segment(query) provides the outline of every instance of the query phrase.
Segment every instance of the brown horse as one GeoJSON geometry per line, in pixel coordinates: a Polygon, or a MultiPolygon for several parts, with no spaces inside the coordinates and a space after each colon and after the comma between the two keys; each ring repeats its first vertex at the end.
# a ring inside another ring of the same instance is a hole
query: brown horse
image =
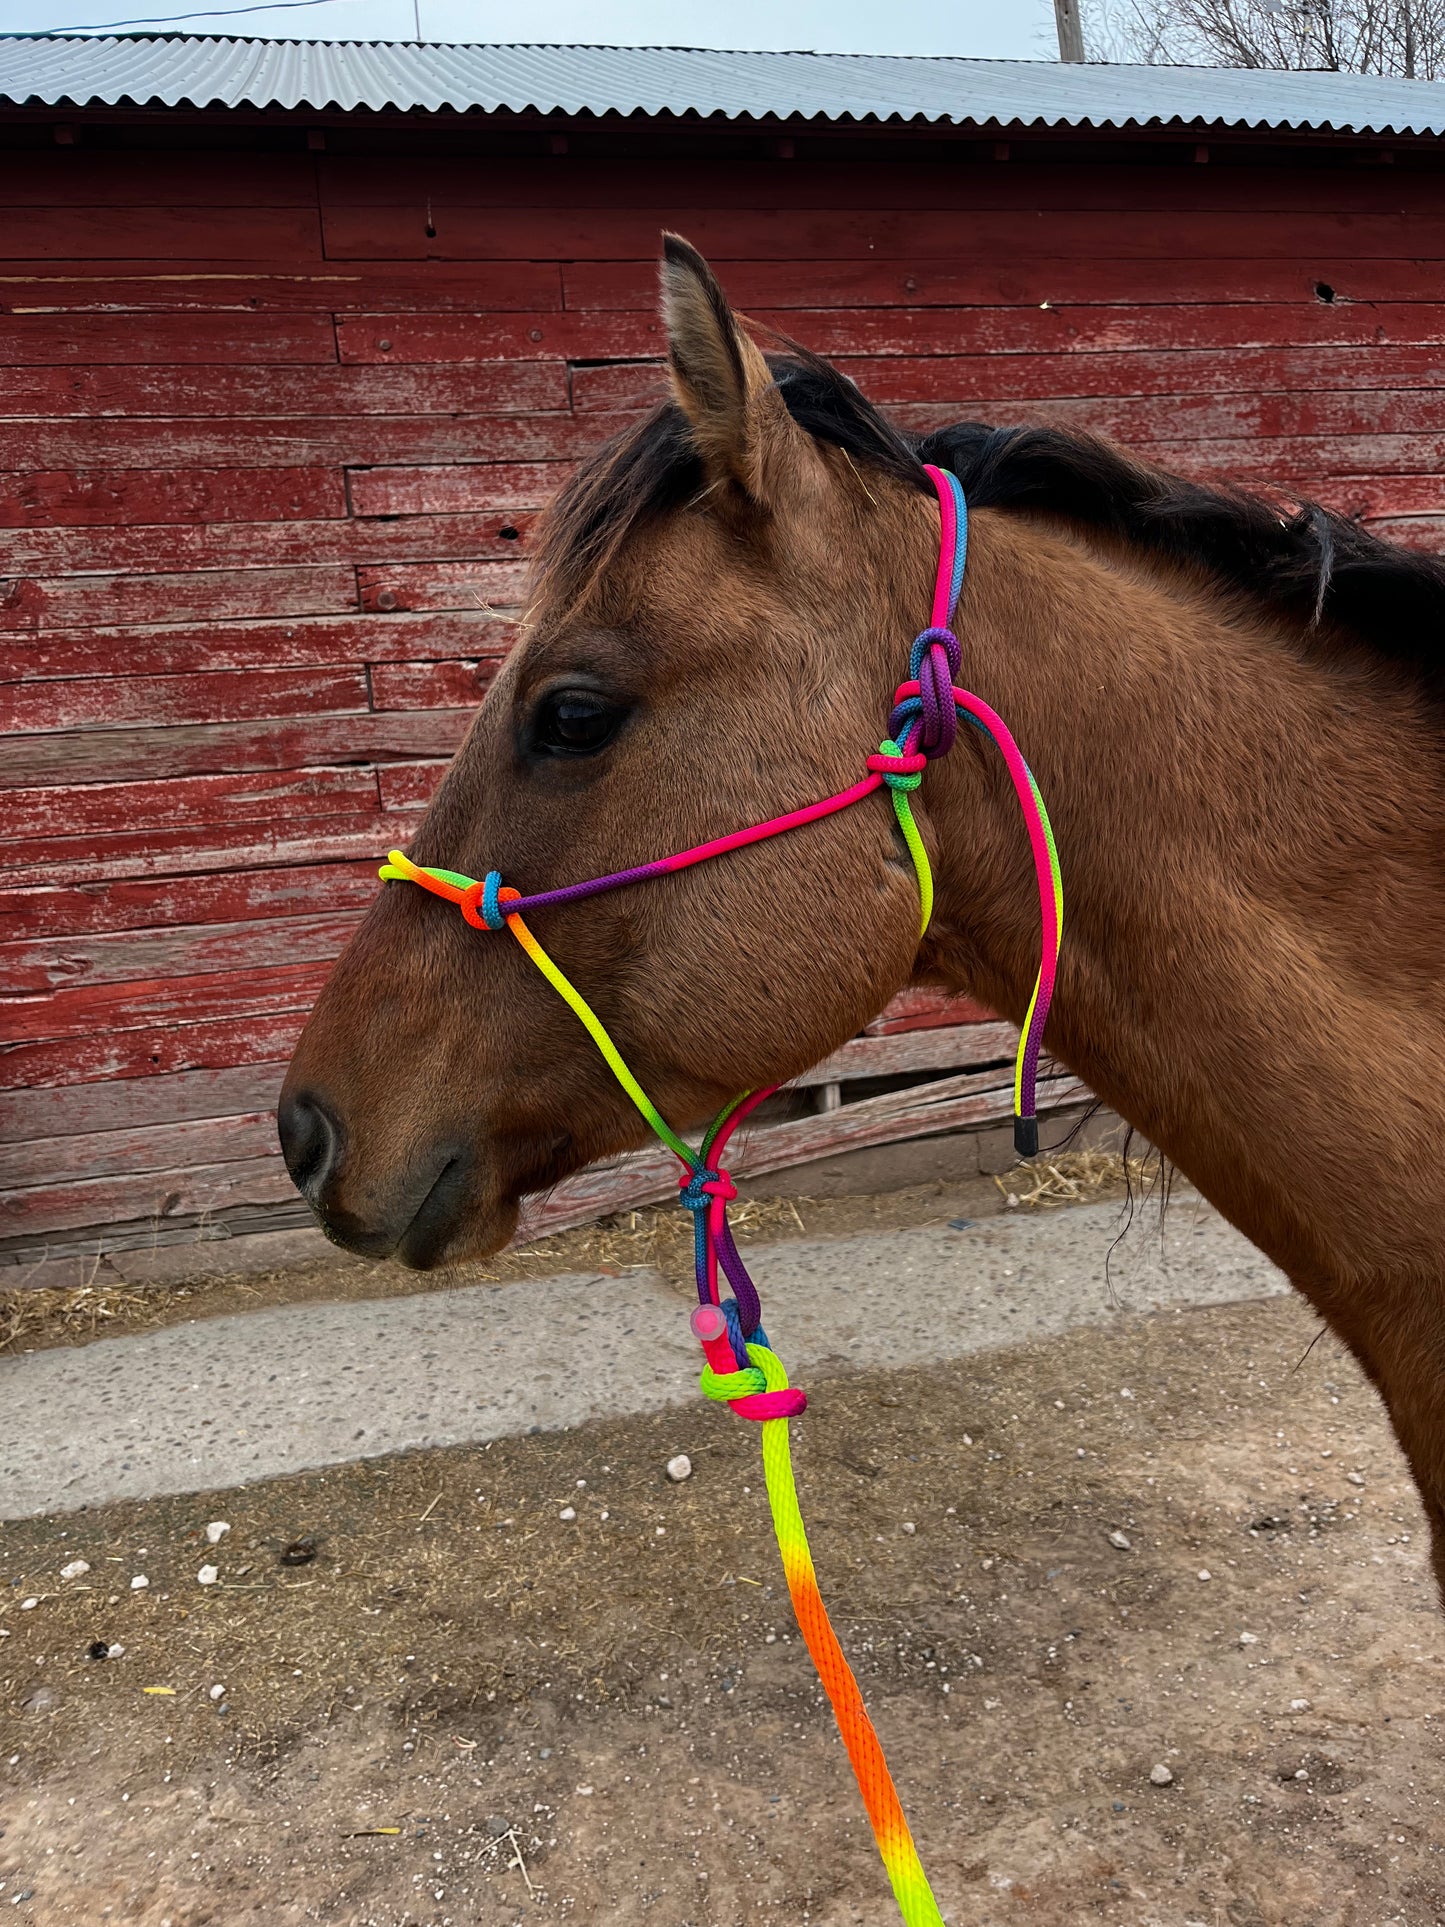
{"type": "MultiPolygon", "coordinates": [[[[415,837],[415,860],[538,890],[623,868],[811,801],[858,777],[928,610],[939,523],[923,460],[955,470],[975,512],[958,627],[966,682],[1006,718],[1037,775],[1058,833],[1071,916],[1047,1044],[1289,1274],[1379,1386],[1424,1498],[1445,1583],[1445,1175],[1431,1175],[1445,1139],[1445,778],[1438,675],[1445,569],[1324,513],[1182,482],[1085,436],[961,425],[912,441],[894,430],[841,375],[801,349],[768,361],[740,328],[701,257],[670,239],[663,277],[674,399],[585,463],[550,512],[525,628],[415,837]]],[[[1025,835],[1008,781],[988,744],[968,730],[914,798],[938,878],[937,914],[920,946],[914,876],[884,797],[681,875],[549,913],[539,933],[596,1008],[673,1124],[698,1121],[743,1088],[791,1077],[843,1043],[907,982],[944,983],[1020,1020],[1038,964],[1037,909],[1025,835]]],[[[363,921],[310,1018],[286,1081],[280,1125],[290,1169],[331,1237],[357,1250],[423,1266],[493,1251],[509,1238],[521,1196],[640,1140],[643,1128],[573,1018],[507,937],[479,934],[422,890],[388,886],[363,921]]]]}

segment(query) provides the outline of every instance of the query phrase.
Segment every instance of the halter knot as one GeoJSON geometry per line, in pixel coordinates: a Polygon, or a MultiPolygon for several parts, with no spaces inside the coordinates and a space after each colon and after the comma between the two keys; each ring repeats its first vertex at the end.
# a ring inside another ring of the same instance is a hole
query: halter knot
{"type": "Polygon", "coordinates": [[[917,747],[930,756],[946,754],[956,740],[957,716],[953,698],[953,683],[961,663],[961,648],[951,630],[939,626],[923,630],[915,640],[910,655],[910,678],[918,683],[919,703],[919,730],[917,747]]]}
{"type": "MultiPolygon", "coordinates": [[[[500,931],[506,928],[506,919],[501,907],[502,893],[502,880],[499,871],[491,870],[480,883],[474,883],[462,894],[460,907],[464,918],[472,927],[500,931]]],[[[516,890],[505,892],[506,898],[515,899],[520,896],[516,890]]]]}
{"type": "Polygon", "coordinates": [[[929,759],[920,752],[905,753],[898,743],[890,738],[885,738],[879,747],[879,752],[867,758],[866,766],[870,772],[881,774],[887,787],[894,790],[911,791],[920,787],[923,773],[929,759]]]}
{"type": "Polygon", "coordinates": [[[724,1168],[712,1169],[699,1165],[680,1181],[680,1201],[685,1208],[695,1212],[707,1210],[713,1198],[721,1198],[724,1203],[732,1201],[738,1195],[729,1174],[724,1168]]]}
{"type": "Polygon", "coordinates": [[[691,1316],[691,1329],[702,1344],[707,1361],[699,1381],[705,1395],[716,1402],[727,1403],[736,1414],[757,1422],[796,1416],[806,1408],[806,1394],[788,1384],[786,1372],[759,1327],[750,1341],[742,1335],[739,1307],[729,1298],[720,1304],[701,1305],[691,1316]],[[746,1360],[740,1368],[735,1361],[746,1360]]]}

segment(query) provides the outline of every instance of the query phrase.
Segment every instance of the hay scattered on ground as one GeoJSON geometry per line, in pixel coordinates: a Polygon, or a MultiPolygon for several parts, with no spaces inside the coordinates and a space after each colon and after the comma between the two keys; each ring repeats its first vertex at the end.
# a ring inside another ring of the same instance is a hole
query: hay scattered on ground
{"type": "Polygon", "coordinates": [[[171,1310],[177,1301],[191,1295],[186,1288],[173,1289],[162,1285],[133,1286],[99,1283],[74,1287],[44,1287],[0,1290],[0,1354],[22,1349],[41,1334],[52,1340],[58,1334],[71,1343],[93,1338],[108,1326],[127,1327],[138,1321],[147,1321],[171,1310]]]}
{"type": "MultiPolygon", "coordinates": [[[[693,1234],[691,1218],[671,1202],[620,1211],[598,1221],[519,1246],[480,1264],[466,1267],[457,1282],[508,1282],[570,1270],[616,1272],[640,1268],[656,1269],[669,1278],[692,1278],[693,1234]]],[[[819,1201],[774,1197],[738,1201],[730,1208],[729,1219],[739,1243],[766,1237],[806,1234],[810,1227],[806,1212],[819,1201]]]]}
{"type": "Polygon", "coordinates": [[[1022,1164],[994,1179],[1009,1208],[1048,1208],[1081,1203],[1132,1192],[1137,1197],[1148,1196],[1161,1182],[1162,1166],[1157,1157],[1125,1157],[1117,1144],[1066,1151],[1051,1157],[1045,1154],[1031,1164],[1022,1164]]]}

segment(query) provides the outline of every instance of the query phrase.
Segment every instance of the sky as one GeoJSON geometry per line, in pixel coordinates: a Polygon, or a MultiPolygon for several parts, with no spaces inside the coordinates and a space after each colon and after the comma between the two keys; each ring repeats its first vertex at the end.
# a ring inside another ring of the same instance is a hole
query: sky
{"type": "Polygon", "coordinates": [[[135,32],[163,25],[162,20],[140,18],[151,8],[177,31],[296,38],[414,39],[418,36],[431,41],[511,41],[684,46],[1049,59],[1056,57],[1052,0],[528,0],[524,8],[494,0],[306,0],[303,5],[235,10],[239,0],[211,0],[218,13],[184,15],[185,0],[0,0],[0,32],[52,31],[136,20],[135,32]]]}

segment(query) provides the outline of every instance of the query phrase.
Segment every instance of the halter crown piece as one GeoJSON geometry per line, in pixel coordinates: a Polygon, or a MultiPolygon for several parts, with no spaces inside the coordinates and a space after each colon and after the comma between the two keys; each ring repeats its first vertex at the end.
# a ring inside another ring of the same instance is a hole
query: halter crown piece
{"type": "Polygon", "coordinates": [[[964,579],[968,517],[962,486],[951,472],[927,466],[941,509],[941,543],[931,622],[911,646],[908,679],[898,686],[885,740],[866,761],[867,776],[831,797],[632,869],[529,896],[505,886],[495,870],[479,881],[456,872],[418,866],[395,850],[380,871],[381,879],[413,882],[458,906],[476,929],[509,932],[582,1022],[632,1104],[681,1163],[680,1202],[693,1213],[698,1303],[690,1324],[707,1360],[700,1381],[703,1394],[762,1426],[762,1456],[773,1523],[796,1619],[832,1705],[905,1927],[943,1927],[878,1740],[821,1598],[796,1495],[787,1422],[806,1407],[762,1330],[759,1297],[733,1240],[725,1208],[737,1193],[720,1158],[735,1130],[777,1086],[747,1092],[719,1115],[695,1151],[662,1117],[626,1064],[598,1016],[530,931],[523,914],[680,870],[829,816],[885,787],[918,876],[922,936],[932,916],[933,884],[929,860],[909,803],[930,760],[949,752],[961,715],[997,745],[1015,787],[1029,834],[1042,912],[1041,964],[1021,1036],[1015,1072],[1015,1143],[1023,1156],[1037,1152],[1036,1083],[1039,1051],[1054,984],[1062,931],[1062,886],[1053,835],[1036,782],[1004,723],[985,702],[955,684],[962,653],[950,625],[964,579]],[[720,1299],[720,1268],[735,1295],[720,1299]]]}

